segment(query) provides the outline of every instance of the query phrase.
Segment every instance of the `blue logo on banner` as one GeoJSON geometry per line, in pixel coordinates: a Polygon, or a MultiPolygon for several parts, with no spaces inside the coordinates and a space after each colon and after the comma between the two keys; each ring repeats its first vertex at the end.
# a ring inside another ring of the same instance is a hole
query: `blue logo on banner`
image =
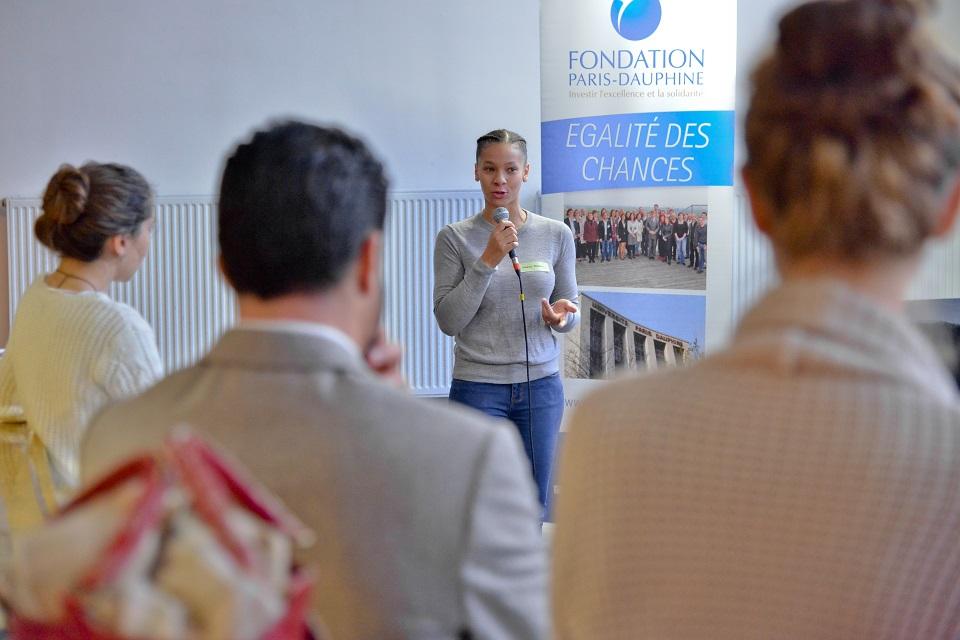
{"type": "Polygon", "coordinates": [[[660,25],[662,12],[660,0],[614,0],[611,7],[611,20],[614,27],[621,36],[629,40],[636,41],[645,39],[653,34],[660,25]]]}

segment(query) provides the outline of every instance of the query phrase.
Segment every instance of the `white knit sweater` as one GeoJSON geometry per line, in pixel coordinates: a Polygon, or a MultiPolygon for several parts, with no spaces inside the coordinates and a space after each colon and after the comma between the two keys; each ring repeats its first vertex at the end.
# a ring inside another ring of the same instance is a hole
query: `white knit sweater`
{"type": "Polygon", "coordinates": [[[82,436],[90,419],[106,403],[138,393],[162,376],[162,366],[152,329],[134,309],[97,292],[72,292],[48,287],[40,276],[27,290],[19,305],[5,355],[0,361],[0,405],[20,405],[29,425],[47,449],[54,473],[63,490],[75,487],[79,479],[78,453],[82,436]]]}

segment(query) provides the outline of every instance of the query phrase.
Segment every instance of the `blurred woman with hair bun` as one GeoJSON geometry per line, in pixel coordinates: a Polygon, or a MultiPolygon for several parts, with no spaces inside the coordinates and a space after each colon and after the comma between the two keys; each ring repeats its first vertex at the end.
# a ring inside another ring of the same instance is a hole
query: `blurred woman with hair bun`
{"type": "Polygon", "coordinates": [[[557,638],[757,638],[960,638],[960,493],[960,399],[954,381],[932,346],[904,316],[904,298],[930,241],[952,234],[960,203],[960,68],[928,36],[921,19],[929,3],[882,0],[819,0],[798,6],[781,19],[776,46],[752,74],[753,91],[745,123],[747,157],[743,172],[757,226],[771,240],[781,280],[743,318],[729,346],[688,367],[611,384],[580,403],[564,444],[554,545],[554,613],[557,638]],[[665,401],[683,388],[683,405],[665,401]]]}
{"type": "Polygon", "coordinates": [[[64,164],[49,181],[43,199],[43,213],[35,222],[35,233],[39,241],[61,257],[54,272],[40,276],[25,293],[17,309],[6,351],[0,362],[0,405],[21,408],[29,428],[45,449],[59,496],[67,496],[79,480],[78,457],[80,442],[87,423],[104,404],[140,392],[163,375],[153,330],[133,308],[108,297],[110,283],[130,281],[145,259],[154,222],[151,189],[143,177],[130,166],[90,162],[78,168],[64,164]]]}

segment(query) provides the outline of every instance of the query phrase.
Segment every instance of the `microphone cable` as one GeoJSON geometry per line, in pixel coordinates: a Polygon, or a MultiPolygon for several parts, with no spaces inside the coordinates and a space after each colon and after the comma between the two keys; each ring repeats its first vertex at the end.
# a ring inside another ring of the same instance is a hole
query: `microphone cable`
{"type": "Polygon", "coordinates": [[[525,351],[525,360],[528,419],[527,430],[528,439],[530,443],[531,451],[531,466],[534,477],[536,480],[536,456],[533,435],[533,423],[532,400],[530,373],[529,348],[528,335],[526,323],[525,306],[525,296],[523,290],[523,284],[520,266],[518,262],[514,265],[519,284],[519,296],[522,320],[525,351]]]}
{"type": "MultiPolygon", "coordinates": [[[[533,431],[532,390],[530,378],[529,344],[525,311],[525,296],[523,290],[523,283],[521,275],[521,267],[515,251],[511,248],[509,255],[514,270],[518,278],[519,286],[519,297],[521,312],[524,338],[527,402],[528,415],[527,434],[530,445],[530,454],[531,468],[535,480],[536,478],[536,467],[533,431]]],[[[504,207],[498,207],[493,215],[494,222],[502,222],[509,218],[509,211],[504,207]]]]}

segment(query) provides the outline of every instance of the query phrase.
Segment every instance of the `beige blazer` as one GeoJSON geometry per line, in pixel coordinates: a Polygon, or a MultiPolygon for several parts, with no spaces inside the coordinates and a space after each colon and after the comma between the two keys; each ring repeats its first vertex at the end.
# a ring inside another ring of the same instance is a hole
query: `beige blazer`
{"type": "Polygon", "coordinates": [[[554,556],[554,616],[557,638],[703,639],[956,638],[960,635],[960,409],[955,385],[929,344],[907,322],[834,282],[791,283],[772,292],[746,316],[730,348],[686,369],[611,383],[585,401],[573,417],[561,465],[554,556]]]}
{"type": "Polygon", "coordinates": [[[475,413],[447,406],[445,401],[420,401],[380,383],[359,358],[334,341],[315,335],[238,328],[227,333],[200,364],[171,375],[138,398],[110,407],[92,423],[82,450],[82,471],[89,480],[128,455],[161,442],[171,424],[185,422],[231,451],[317,533],[318,543],[301,558],[315,567],[318,580],[313,604],[335,639],[453,638],[466,629],[476,638],[541,638],[547,636],[546,562],[539,531],[539,512],[529,471],[516,430],[475,413]]]}

